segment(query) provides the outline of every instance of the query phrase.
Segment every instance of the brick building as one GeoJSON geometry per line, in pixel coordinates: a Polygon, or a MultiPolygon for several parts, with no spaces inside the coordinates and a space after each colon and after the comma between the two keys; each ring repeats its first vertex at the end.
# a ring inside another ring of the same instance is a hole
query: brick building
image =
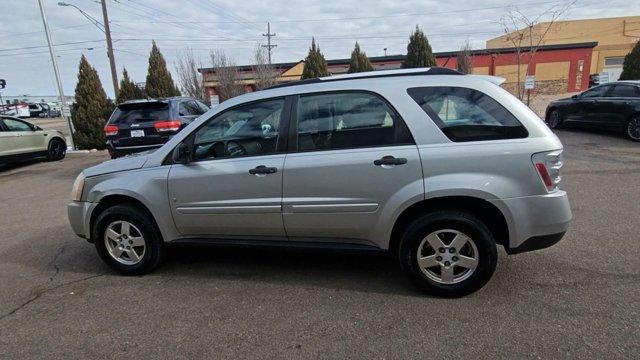
{"type": "MultiPolygon", "coordinates": [[[[617,79],[621,71],[623,58],[640,38],[640,16],[629,17],[563,21],[552,24],[540,47],[535,51],[527,74],[527,65],[529,61],[529,48],[521,48],[519,62],[517,49],[511,47],[507,35],[488,40],[486,49],[471,51],[474,74],[483,74],[499,76],[506,78],[504,87],[514,93],[518,85],[522,86],[526,74],[535,76],[536,86],[534,92],[542,94],[557,94],[582,91],[589,87],[591,76],[601,74],[608,75],[604,78],[612,81],[617,79]]],[[[304,65],[303,61],[273,64],[279,75],[278,82],[286,82],[300,79],[304,65]]],[[[404,54],[369,58],[375,70],[398,69],[405,58],[404,54]]],[[[204,75],[206,94],[215,103],[217,82],[215,71],[210,68],[199,69],[204,75]]],[[[246,91],[255,90],[252,65],[237,67],[246,91]]],[[[456,52],[441,52],[435,54],[437,65],[456,69],[456,52]]],[[[347,73],[350,59],[327,60],[330,74],[347,73]]],[[[539,33],[549,25],[542,23],[535,26],[531,31],[533,43],[537,43],[539,33]]],[[[527,37],[522,43],[529,43],[528,39],[529,29],[517,31],[527,37]]]]}

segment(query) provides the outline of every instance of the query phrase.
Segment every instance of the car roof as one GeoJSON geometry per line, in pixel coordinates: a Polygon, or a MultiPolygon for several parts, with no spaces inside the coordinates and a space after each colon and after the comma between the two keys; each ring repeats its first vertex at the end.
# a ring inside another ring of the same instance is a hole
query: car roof
{"type": "Polygon", "coordinates": [[[173,97],[149,98],[143,99],[138,99],[128,100],[123,102],[117,105],[124,104],[140,103],[161,102],[167,102],[183,100],[198,100],[192,97],[179,96],[175,96],[173,97]]]}
{"type": "Polygon", "coordinates": [[[359,79],[364,79],[388,77],[410,76],[425,75],[464,75],[459,72],[451,69],[440,67],[427,67],[425,68],[397,69],[389,70],[384,70],[363,72],[346,74],[335,75],[295,81],[276,85],[269,88],[271,89],[319,83],[334,81],[341,81],[359,79]]]}

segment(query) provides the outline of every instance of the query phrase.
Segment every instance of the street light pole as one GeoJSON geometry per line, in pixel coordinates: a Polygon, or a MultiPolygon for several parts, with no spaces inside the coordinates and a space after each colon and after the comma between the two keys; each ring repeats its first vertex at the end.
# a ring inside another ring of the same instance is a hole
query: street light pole
{"type": "Polygon", "coordinates": [[[72,149],[75,149],[75,146],[73,138],[74,130],[73,125],[70,118],[65,113],[65,109],[67,106],[62,85],[58,68],[57,61],[51,38],[50,31],[47,20],[46,15],[45,9],[42,0],[38,0],[38,2],[42,18],[47,41],[55,76],[58,90],[58,93],[61,105],[61,115],[66,122],[67,122],[70,134],[69,143],[72,149]]]}
{"type": "Polygon", "coordinates": [[[114,92],[114,96],[117,98],[119,90],[118,85],[117,72],[114,55],[113,51],[112,42],[106,4],[106,0],[101,0],[102,11],[103,15],[103,23],[105,31],[107,44],[108,55],[110,62],[111,72],[113,84],[114,92]]]}
{"type": "Polygon", "coordinates": [[[102,11],[104,24],[100,22],[77,6],[73,4],[69,4],[62,1],[58,2],[58,6],[67,7],[72,7],[79,11],[82,15],[95,25],[98,29],[104,33],[106,37],[107,47],[107,53],[109,60],[114,92],[114,96],[117,97],[119,90],[117,75],[117,71],[113,49],[110,28],[105,0],[101,0],[102,11]]]}

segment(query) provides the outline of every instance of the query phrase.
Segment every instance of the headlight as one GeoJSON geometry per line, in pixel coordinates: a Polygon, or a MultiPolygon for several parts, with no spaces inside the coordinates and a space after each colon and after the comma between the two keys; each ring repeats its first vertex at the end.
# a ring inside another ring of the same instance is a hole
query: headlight
{"type": "Polygon", "coordinates": [[[84,184],[85,177],[83,172],[81,172],[76,178],[74,182],[71,194],[71,197],[73,201],[81,201],[84,184]]]}

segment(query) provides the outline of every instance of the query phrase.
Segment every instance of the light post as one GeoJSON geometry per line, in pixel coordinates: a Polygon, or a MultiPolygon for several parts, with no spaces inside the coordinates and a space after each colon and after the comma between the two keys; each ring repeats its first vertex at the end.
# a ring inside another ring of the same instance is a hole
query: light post
{"type": "Polygon", "coordinates": [[[69,143],[71,148],[75,150],[75,144],[73,139],[74,129],[72,124],[71,119],[65,111],[67,107],[66,100],[64,94],[63,87],[61,81],[59,72],[55,52],[52,43],[49,26],[47,21],[45,9],[42,0],[38,0],[38,2],[43,22],[46,37],[48,45],[57,85],[58,89],[58,93],[61,105],[61,113],[62,117],[66,120],[69,128],[70,136],[69,143]]]}
{"type": "Polygon", "coordinates": [[[62,1],[58,2],[58,6],[67,7],[72,7],[79,11],[80,13],[92,23],[101,31],[105,34],[106,37],[108,57],[110,62],[110,68],[114,91],[114,96],[117,97],[119,89],[118,88],[118,83],[116,66],[112,43],[108,18],[105,0],[101,0],[104,23],[102,23],[87,13],[77,6],[73,4],[69,4],[62,1]]]}

